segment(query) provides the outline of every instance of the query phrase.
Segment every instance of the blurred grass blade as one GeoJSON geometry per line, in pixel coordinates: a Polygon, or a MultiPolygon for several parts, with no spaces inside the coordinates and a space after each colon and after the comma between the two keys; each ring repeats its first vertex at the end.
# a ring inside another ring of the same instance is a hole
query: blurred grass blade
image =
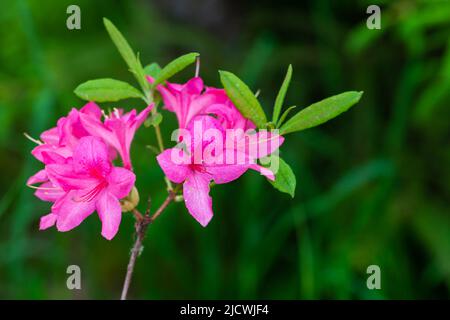
{"type": "Polygon", "coordinates": [[[125,82],[109,78],[100,79],[90,80],[79,85],[74,91],[77,96],[83,99],[88,101],[105,102],[113,102],[125,99],[132,98],[142,98],[142,95],[139,90],[138,90],[129,84],[125,82]]]}
{"type": "Polygon", "coordinates": [[[348,109],[359,101],[363,93],[364,92],[349,91],[325,99],[319,102],[313,104],[299,112],[290,119],[281,127],[280,131],[281,135],[293,132],[304,130],[321,124],[337,116],[348,109]]]}
{"type": "Polygon", "coordinates": [[[279,128],[282,124],[291,111],[297,107],[298,106],[292,106],[287,109],[283,113],[279,120],[276,124],[276,127],[279,128]]]}
{"type": "Polygon", "coordinates": [[[295,195],[296,179],[295,175],[290,167],[284,160],[272,154],[271,159],[271,163],[278,161],[279,166],[278,170],[275,174],[275,181],[268,180],[276,189],[284,193],[289,194],[293,199],[295,195]]]}
{"type": "Polygon", "coordinates": [[[155,79],[153,86],[155,86],[162,83],[177,73],[181,71],[191,64],[194,63],[196,59],[199,55],[199,53],[190,53],[179,57],[169,63],[160,71],[155,79]]]}
{"type": "Polygon", "coordinates": [[[286,94],[287,91],[289,87],[292,76],[292,65],[289,65],[288,69],[281,87],[276,98],[274,108],[272,121],[273,123],[277,123],[279,118],[286,94]]]}
{"type": "Polygon", "coordinates": [[[264,127],[267,122],[266,116],[260,104],[257,99],[253,93],[245,83],[232,73],[227,71],[219,71],[221,81],[228,96],[242,114],[245,117],[251,120],[259,128],[264,127]]]}

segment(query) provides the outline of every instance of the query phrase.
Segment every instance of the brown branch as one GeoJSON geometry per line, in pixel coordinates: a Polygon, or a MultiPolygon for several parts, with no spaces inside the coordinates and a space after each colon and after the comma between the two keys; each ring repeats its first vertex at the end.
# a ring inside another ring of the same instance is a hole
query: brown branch
{"type": "Polygon", "coordinates": [[[121,300],[126,300],[128,291],[131,281],[137,257],[138,257],[143,248],[142,243],[145,237],[148,226],[157,218],[174,199],[176,195],[176,191],[169,190],[169,194],[165,200],[152,216],[149,215],[149,207],[147,210],[145,215],[143,215],[136,209],[133,210],[133,213],[136,219],[135,228],[136,235],[136,239],[131,251],[130,259],[127,267],[127,271],[123,287],[121,296],[121,300]]]}

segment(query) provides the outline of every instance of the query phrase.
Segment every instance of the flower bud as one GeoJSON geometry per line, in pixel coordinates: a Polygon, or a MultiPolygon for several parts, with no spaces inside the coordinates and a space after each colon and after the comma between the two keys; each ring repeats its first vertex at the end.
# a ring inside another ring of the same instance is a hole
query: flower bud
{"type": "Polygon", "coordinates": [[[139,201],[139,194],[137,189],[134,185],[130,193],[124,198],[120,200],[121,206],[123,212],[127,212],[131,211],[138,205],[139,201]]]}

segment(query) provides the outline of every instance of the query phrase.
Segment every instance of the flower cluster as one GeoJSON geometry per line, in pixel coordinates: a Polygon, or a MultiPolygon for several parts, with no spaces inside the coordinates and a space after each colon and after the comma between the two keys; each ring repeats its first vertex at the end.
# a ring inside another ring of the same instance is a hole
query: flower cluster
{"type": "MultiPolygon", "coordinates": [[[[39,144],[31,153],[46,166],[27,180],[29,185],[39,184],[36,188],[36,196],[42,200],[52,202],[51,212],[40,219],[40,229],[45,229],[55,225],[59,231],[67,231],[76,227],[90,214],[97,211],[102,222],[102,236],[111,240],[117,232],[121,219],[121,209],[119,200],[127,196],[135,184],[130,155],[130,148],[135,132],[147,117],[153,106],[151,105],[138,114],[135,109],[127,113],[117,109],[106,116],[94,102],[90,102],[79,110],[72,109],[68,115],[58,120],[56,127],[41,133],[39,144]],[[124,167],[113,166],[112,162],[119,154],[124,167]]],[[[223,89],[205,87],[201,78],[196,77],[183,84],[167,83],[155,87],[161,95],[165,109],[176,114],[180,132],[177,137],[178,146],[162,151],[157,157],[157,161],[168,179],[174,183],[183,184],[183,197],[188,211],[202,226],[206,226],[213,216],[212,200],[209,194],[211,181],[217,184],[227,183],[237,179],[249,169],[256,170],[269,179],[274,180],[274,172],[257,164],[258,159],[269,155],[278,149],[284,140],[280,135],[263,132],[256,132],[254,124],[243,116],[230,100],[223,89]],[[231,161],[222,162],[214,161],[226,154],[231,161]],[[211,137],[206,134],[211,128],[219,132],[211,137]],[[181,163],[176,161],[176,155],[188,160],[181,163]],[[229,130],[235,134],[231,144],[228,134],[229,130]],[[201,157],[198,162],[195,149],[200,150],[201,157]],[[248,131],[252,134],[249,140],[248,131]],[[185,139],[188,135],[193,139],[185,139]],[[196,132],[199,125],[201,130],[196,132]]],[[[148,81],[152,83],[154,78],[149,77],[148,81]]]]}
{"type": "Polygon", "coordinates": [[[73,108],[67,116],[58,119],[57,126],[42,133],[40,137],[39,145],[32,150],[33,155],[44,164],[44,168],[28,179],[27,185],[37,185],[35,194],[40,200],[52,202],[51,212],[40,219],[40,229],[46,229],[56,224],[58,231],[68,231],[76,227],[90,214],[97,211],[102,222],[102,235],[109,240],[113,238],[117,232],[121,219],[121,208],[119,200],[127,196],[135,184],[135,176],[131,169],[130,148],[135,132],[146,118],[153,106],[146,107],[141,113],[137,114],[136,110],[126,113],[121,110],[116,109],[109,115],[104,115],[101,109],[91,101],[79,110],[73,108]],[[122,158],[123,167],[114,166],[112,162],[118,155],[122,158]]]}
{"type": "Polygon", "coordinates": [[[212,200],[209,194],[211,181],[220,184],[228,183],[238,178],[249,169],[256,170],[270,179],[274,180],[273,172],[257,164],[257,160],[268,155],[277,150],[284,140],[280,135],[266,134],[261,138],[262,134],[255,132],[255,125],[248,119],[244,118],[228,97],[223,89],[208,87],[204,88],[202,78],[196,77],[184,84],[178,84],[168,83],[164,86],[160,84],[157,88],[161,95],[166,109],[176,114],[180,130],[178,141],[185,143],[185,148],[177,148],[167,149],[157,157],[158,162],[168,179],[175,183],[183,183],[183,194],[186,206],[191,215],[203,226],[207,225],[213,216],[212,205],[212,200]],[[254,132],[255,149],[251,148],[246,132],[254,132]],[[233,132],[236,139],[231,140],[226,132],[233,132]],[[216,134],[205,134],[213,129],[216,134]],[[233,161],[222,161],[226,156],[233,161]],[[185,161],[175,161],[177,157],[185,161]],[[187,142],[186,136],[190,137],[187,142]],[[201,155],[198,160],[197,154],[201,155]]]}

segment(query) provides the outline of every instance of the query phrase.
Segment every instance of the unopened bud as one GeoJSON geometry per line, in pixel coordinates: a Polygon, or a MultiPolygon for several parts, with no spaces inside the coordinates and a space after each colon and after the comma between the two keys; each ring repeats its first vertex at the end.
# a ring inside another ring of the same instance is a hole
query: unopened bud
{"type": "Polygon", "coordinates": [[[138,205],[139,201],[139,194],[137,189],[134,185],[129,195],[124,198],[120,200],[122,211],[123,212],[127,212],[131,211],[138,205]]]}

